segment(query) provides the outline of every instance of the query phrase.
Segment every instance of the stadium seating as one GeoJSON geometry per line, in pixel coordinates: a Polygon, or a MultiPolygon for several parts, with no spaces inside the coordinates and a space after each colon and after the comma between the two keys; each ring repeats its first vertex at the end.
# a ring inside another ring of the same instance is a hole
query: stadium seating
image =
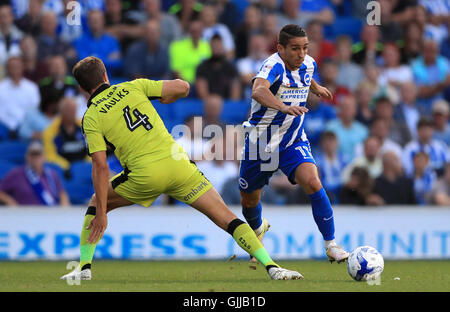
{"type": "Polygon", "coordinates": [[[226,123],[236,124],[240,124],[245,120],[247,119],[247,116],[250,109],[250,105],[248,101],[233,101],[229,100],[231,101],[225,101],[224,104],[224,108],[221,117],[222,121],[226,123]]]}
{"type": "Polygon", "coordinates": [[[64,187],[68,194],[72,205],[85,205],[90,199],[94,191],[93,187],[91,183],[80,183],[76,181],[68,181],[70,182],[65,181],[64,183],[64,187]]]}
{"type": "Polygon", "coordinates": [[[358,42],[360,39],[360,33],[362,22],[358,19],[350,17],[336,17],[335,21],[332,25],[324,27],[324,32],[325,37],[329,40],[334,40],[337,36],[342,35],[349,35],[353,40],[353,42],[358,42]]]}
{"type": "Polygon", "coordinates": [[[25,163],[25,155],[27,147],[27,143],[25,143],[18,141],[4,141],[0,143],[0,162],[9,162],[17,165],[21,165],[25,163]]]}
{"type": "Polygon", "coordinates": [[[71,173],[70,181],[75,182],[82,184],[87,183],[91,183],[92,177],[92,163],[83,161],[79,161],[71,164],[70,173],[71,173]]]}
{"type": "Polygon", "coordinates": [[[16,167],[16,165],[12,163],[5,161],[0,161],[0,179],[4,179],[3,178],[9,171],[15,167],[16,167]]]}

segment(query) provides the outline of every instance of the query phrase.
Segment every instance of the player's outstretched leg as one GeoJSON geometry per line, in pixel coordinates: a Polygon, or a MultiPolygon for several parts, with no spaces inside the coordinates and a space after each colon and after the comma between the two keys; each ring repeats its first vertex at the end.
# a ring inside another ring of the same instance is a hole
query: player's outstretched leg
{"type": "Polygon", "coordinates": [[[252,256],[256,258],[266,269],[270,277],[277,280],[284,279],[303,279],[303,276],[299,272],[284,269],[279,267],[271,258],[256,236],[255,233],[248,224],[237,218],[237,217],[225,204],[220,196],[214,188],[212,188],[190,205],[209,217],[218,226],[229,233],[240,247],[252,256]]]}
{"type": "MultiPolygon", "coordinates": [[[[269,230],[270,226],[268,220],[262,217],[262,207],[260,201],[261,194],[262,188],[249,193],[245,192],[241,192],[242,213],[244,217],[249,225],[254,231],[261,243],[266,232],[269,230]]],[[[258,262],[253,256],[249,259],[253,262],[258,262]]]]}
{"type": "MultiPolygon", "coordinates": [[[[62,280],[91,280],[92,277],[91,268],[93,258],[96,247],[100,239],[94,243],[89,243],[88,239],[91,229],[87,229],[91,222],[95,218],[96,212],[96,203],[95,194],[94,194],[87,209],[82,227],[80,238],[80,261],[79,266],[69,273],[61,277],[62,280]]],[[[133,203],[116,194],[110,184],[108,192],[107,212],[108,212],[116,208],[133,204],[133,203]]]]}
{"type": "Polygon", "coordinates": [[[336,244],[334,235],[335,231],[333,212],[328,196],[321,184],[315,164],[311,163],[302,163],[296,168],[295,175],[295,180],[305,191],[308,195],[311,201],[312,211],[314,219],[324,239],[324,244],[327,257],[330,262],[336,261],[339,263],[344,261],[349,257],[349,253],[336,244]]]}

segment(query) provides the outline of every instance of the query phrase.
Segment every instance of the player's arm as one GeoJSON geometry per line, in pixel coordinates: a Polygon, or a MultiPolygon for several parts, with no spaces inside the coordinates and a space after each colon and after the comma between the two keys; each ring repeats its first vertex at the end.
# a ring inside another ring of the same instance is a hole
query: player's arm
{"type": "Polygon", "coordinates": [[[175,79],[173,80],[164,80],[162,86],[161,97],[160,102],[164,104],[168,104],[173,102],[180,98],[185,97],[189,94],[190,87],[189,83],[183,80],[179,79],[175,79]]]}
{"type": "Polygon", "coordinates": [[[266,107],[278,110],[286,114],[297,116],[298,115],[302,115],[308,111],[307,107],[299,106],[290,106],[285,104],[276,98],[270,90],[270,81],[266,79],[262,78],[255,78],[252,89],[252,98],[262,105],[266,107]]]}
{"type": "Polygon", "coordinates": [[[107,162],[106,151],[99,151],[92,154],[92,176],[95,193],[96,207],[96,215],[87,228],[92,230],[88,238],[88,243],[95,243],[102,238],[104,232],[107,226],[107,219],[106,215],[107,207],[107,196],[109,184],[109,170],[107,162]]]}
{"type": "Polygon", "coordinates": [[[319,85],[314,79],[311,79],[311,83],[310,90],[315,94],[320,97],[324,97],[329,100],[332,100],[332,94],[328,89],[324,87],[319,85]]]}

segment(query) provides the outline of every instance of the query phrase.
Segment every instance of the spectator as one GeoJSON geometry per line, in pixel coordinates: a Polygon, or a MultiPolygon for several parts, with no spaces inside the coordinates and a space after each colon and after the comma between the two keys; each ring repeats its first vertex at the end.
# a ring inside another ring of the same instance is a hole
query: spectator
{"type": "Polygon", "coordinates": [[[444,173],[443,175],[434,185],[430,194],[430,200],[432,204],[449,207],[450,203],[450,163],[446,163],[444,173]]]}
{"type": "Polygon", "coordinates": [[[383,49],[382,55],[383,57],[384,65],[378,78],[379,84],[382,86],[389,84],[397,89],[400,89],[401,85],[407,82],[413,82],[413,74],[411,69],[409,65],[400,65],[400,53],[398,48],[395,44],[391,43],[385,43],[383,49]]]}
{"type": "Polygon", "coordinates": [[[176,77],[187,81],[191,84],[195,83],[196,70],[198,65],[205,59],[209,58],[211,55],[211,49],[209,43],[201,37],[203,31],[203,27],[201,21],[195,20],[190,23],[189,30],[189,36],[183,39],[173,41],[169,47],[169,54],[170,66],[176,77]]]}
{"type": "Polygon", "coordinates": [[[304,119],[304,127],[305,131],[308,135],[308,142],[309,140],[314,155],[314,151],[319,147],[320,142],[322,133],[325,129],[328,122],[336,119],[336,108],[324,102],[316,95],[311,92],[308,96],[307,101],[308,110],[309,109],[307,118],[304,119]]]}
{"type": "Polygon", "coordinates": [[[416,204],[413,180],[403,175],[402,168],[399,160],[395,154],[390,152],[388,152],[383,155],[383,173],[375,180],[373,192],[368,199],[368,203],[375,205],[412,205],[416,204]]]}
{"type": "Polygon", "coordinates": [[[428,203],[428,195],[431,191],[436,180],[436,173],[429,168],[429,158],[427,154],[423,152],[420,152],[414,155],[414,172],[413,176],[414,184],[414,190],[417,204],[422,205],[428,203]]]}
{"type": "Polygon", "coordinates": [[[412,68],[415,80],[418,86],[418,100],[417,104],[422,107],[423,111],[427,111],[427,115],[431,115],[431,105],[434,100],[443,97],[443,91],[450,86],[450,69],[448,60],[438,54],[439,52],[436,42],[430,40],[426,40],[423,45],[422,51],[422,55],[412,63],[412,68]]]}
{"type": "Polygon", "coordinates": [[[361,65],[369,62],[375,64],[376,58],[380,56],[383,49],[383,45],[380,41],[380,31],[376,25],[371,25],[365,24],[361,31],[361,41],[354,44],[352,48],[353,56],[353,61],[361,65]]]}
{"type": "MultiPolygon", "coordinates": [[[[269,54],[276,53],[277,51],[278,37],[279,31],[278,26],[277,15],[273,13],[265,14],[262,18],[262,32],[264,36],[265,36],[268,43],[268,48],[269,54]]],[[[312,55],[309,53],[310,49],[310,45],[308,49],[308,54],[312,55]]]]}
{"type": "Polygon", "coordinates": [[[331,100],[323,100],[329,103],[335,105],[340,96],[349,95],[351,92],[347,88],[339,84],[340,82],[338,79],[338,66],[337,62],[330,58],[323,60],[322,64],[320,68],[320,80],[323,86],[327,88],[332,94],[333,96],[331,100]]]}
{"type": "Polygon", "coordinates": [[[384,119],[388,128],[388,137],[395,142],[403,146],[412,139],[409,130],[405,124],[400,124],[395,122],[394,117],[394,110],[392,102],[387,96],[382,96],[377,98],[375,102],[374,118],[379,118],[384,119]]]}
{"type": "Polygon", "coordinates": [[[423,39],[423,30],[420,23],[418,22],[416,18],[405,25],[404,38],[404,44],[401,50],[401,64],[409,64],[418,57],[420,56],[423,39]]]}
{"type": "Polygon", "coordinates": [[[338,151],[344,156],[346,161],[350,161],[354,158],[355,148],[359,143],[364,141],[368,134],[367,128],[359,122],[355,120],[356,112],[356,104],[354,96],[350,95],[344,95],[338,99],[338,118],[327,123],[326,129],[335,133],[337,136],[339,144],[338,151]]]}
{"type": "Polygon", "coordinates": [[[407,129],[409,133],[409,137],[412,139],[417,139],[417,122],[419,121],[421,113],[416,105],[417,92],[417,88],[413,82],[407,82],[402,85],[401,90],[401,100],[399,104],[394,108],[394,119],[396,123],[407,129]]]}
{"type": "MultiPolygon", "coordinates": [[[[248,56],[248,43],[252,34],[256,33],[261,31],[261,14],[259,8],[254,5],[250,5],[245,10],[243,23],[238,26],[235,32],[235,37],[234,35],[235,43],[235,57],[239,59],[248,56]]],[[[279,30],[275,29],[276,41],[278,40],[278,34],[279,30]]]]}
{"type": "Polygon", "coordinates": [[[183,32],[187,33],[189,31],[191,22],[198,19],[203,8],[203,5],[199,2],[195,0],[180,0],[179,2],[174,4],[169,8],[168,12],[173,15],[177,17],[182,28],[183,32]]]}
{"type": "Polygon", "coordinates": [[[22,122],[20,124],[18,132],[19,138],[24,141],[35,140],[42,140],[42,133],[51,123],[56,115],[58,111],[58,104],[61,98],[61,95],[59,91],[55,89],[52,89],[47,92],[44,97],[41,101],[39,108],[35,108],[27,111],[22,122]]]}
{"type": "Polygon", "coordinates": [[[23,36],[23,34],[13,23],[14,18],[12,10],[10,4],[0,4],[0,63],[5,64],[8,59],[13,56],[19,56],[21,52],[19,43],[23,36]]]}
{"type": "Polygon", "coordinates": [[[309,19],[314,19],[319,21],[327,25],[332,24],[334,20],[334,13],[331,5],[328,0],[302,0],[299,7],[302,14],[302,18],[309,19]]]}
{"type": "Polygon", "coordinates": [[[78,55],[78,59],[82,59],[90,55],[94,55],[100,58],[104,63],[107,71],[115,75],[119,73],[122,65],[121,54],[121,49],[118,40],[105,32],[105,24],[103,12],[98,10],[90,10],[88,16],[89,32],[85,33],[73,43],[78,55]]]}
{"type": "MultiPolygon", "coordinates": [[[[364,78],[364,73],[360,66],[352,61],[352,40],[350,36],[344,35],[338,36],[335,42],[336,50],[336,59],[338,66],[338,73],[337,80],[345,87],[351,91],[354,92],[358,85],[364,78]]],[[[308,31],[308,37],[311,35],[308,31]]]]}
{"type": "Polygon", "coordinates": [[[226,25],[218,23],[217,18],[218,20],[217,14],[216,7],[211,5],[204,5],[202,11],[200,15],[204,26],[202,38],[210,42],[213,37],[217,35],[222,38],[223,45],[226,55],[228,59],[233,59],[235,51],[235,46],[234,39],[230,31],[226,25]]]}
{"type": "Polygon", "coordinates": [[[156,20],[150,19],[145,26],[145,39],[134,43],[130,47],[127,52],[124,59],[124,73],[129,79],[144,78],[156,80],[164,79],[168,79],[170,74],[168,47],[164,45],[159,41],[160,35],[160,23],[156,20]]]}
{"type": "Polygon", "coordinates": [[[308,23],[308,22],[314,19],[317,19],[315,14],[311,14],[307,12],[303,12],[301,8],[300,9],[300,4],[299,0],[284,0],[281,8],[281,12],[278,16],[278,28],[281,29],[284,25],[291,24],[295,24],[300,26],[305,29],[308,23]]]}
{"type": "Polygon", "coordinates": [[[434,126],[432,120],[425,118],[421,118],[417,125],[417,129],[418,139],[410,142],[405,146],[403,156],[403,166],[407,175],[412,176],[414,171],[413,164],[414,155],[421,151],[426,153],[429,157],[430,165],[431,168],[439,173],[443,171],[445,164],[450,161],[450,154],[448,146],[444,142],[434,139],[433,140],[434,126]]]}
{"type": "Polygon", "coordinates": [[[420,0],[419,2],[421,7],[424,7],[428,16],[427,20],[428,22],[425,27],[425,32],[427,37],[435,41],[439,44],[445,39],[448,33],[446,24],[450,23],[450,17],[449,19],[450,11],[449,3],[445,0],[440,0],[428,1],[420,0]]]}
{"type": "Polygon", "coordinates": [[[0,123],[7,127],[14,137],[27,111],[38,108],[40,97],[39,90],[36,84],[29,80],[23,77],[23,63],[21,59],[17,57],[11,57],[7,63],[7,71],[8,77],[0,81],[0,123]]]}
{"type": "Polygon", "coordinates": [[[339,195],[340,189],[343,183],[342,178],[342,168],[345,168],[347,163],[342,156],[338,152],[338,143],[336,135],[330,131],[324,131],[321,136],[321,140],[320,144],[321,150],[315,157],[317,161],[319,173],[323,185],[330,197],[331,202],[335,204],[339,204],[339,195]]]}
{"type": "Polygon", "coordinates": [[[125,52],[131,43],[135,40],[144,35],[144,31],[143,27],[139,26],[135,20],[127,16],[123,11],[122,4],[122,0],[105,0],[105,31],[114,37],[119,40],[122,52],[125,52]]]}
{"type": "Polygon", "coordinates": [[[69,206],[70,204],[69,199],[55,170],[48,168],[44,166],[45,159],[42,144],[36,141],[28,146],[25,158],[26,162],[25,166],[21,166],[10,171],[0,183],[0,201],[8,206],[27,205],[41,205],[52,206],[56,205],[69,206]]]}
{"type": "Polygon", "coordinates": [[[173,41],[181,38],[182,34],[182,30],[178,20],[174,15],[163,12],[161,8],[161,0],[143,0],[144,12],[138,12],[139,15],[135,17],[138,22],[142,25],[146,25],[146,24],[149,19],[158,21],[160,26],[160,43],[164,46],[168,46],[173,41]]]}
{"type": "Polygon", "coordinates": [[[38,59],[37,56],[37,44],[35,40],[32,36],[27,35],[20,41],[21,56],[24,66],[24,77],[36,83],[37,83],[43,78],[48,75],[48,67],[46,62],[38,59]]]}
{"type": "Polygon", "coordinates": [[[42,8],[43,0],[28,0],[28,10],[25,14],[15,21],[16,26],[24,33],[36,37],[40,34],[41,28],[41,20],[42,8]]]}
{"type": "Polygon", "coordinates": [[[87,156],[87,151],[81,127],[81,123],[76,119],[76,114],[77,104],[73,98],[63,98],[60,102],[60,111],[59,115],[42,134],[45,153],[48,161],[56,164],[65,170],[70,169],[71,163],[75,161],[83,161],[87,156]]]}
{"type": "MultiPolygon", "coordinates": [[[[61,55],[56,55],[49,58],[49,76],[43,79],[39,82],[39,86],[42,102],[41,100],[41,105],[45,105],[47,101],[46,96],[50,94],[51,95],[59,94],[57,101],[64,97],[75,97],[77,93],[77,84],[75,79],[71,76],[67,74],[67,67],[66,63],[64,59],[61,55]]],[[[46,107],[42,107],[42,111],[46,111],[46,107]]]]}
{"type": "Polygon", "coordinates": [[[251,92],[252,82],[254,77],[261,67],[264,61],[268,56],[268,43],[265,36],[261,34],[254,34],[250,36],[248,51],[250,51],[248,56],[237,60],[237,64],[236,65],[238,73],[239,73],[240,81],[244,90],[244,99],[251,99],[251,92]]]}
{"type": "Polygon", "coordinates": [[[359,19],[365,19],[367,16],[367,5],[371,0],[351,0],[351,8],[352,16],[359,19]]]}
{"type": "Polygon", "coordinates": [[[62,55],[66,61],[69,67],[71,67],[75,64],[76,60],[76,52],[69,43],[66,42],[59,38],[56,32],[57,24],[57,16],[52,12],[48,11],[42,14],[41,23],[41,34],[37,37],[36,42],[38,47],[37,58],[40,60],[45,60],[50,57],[56,55],[62,55]]]}
{"type": "Polygon", "coordinates": [[[308,35],[308,39],[310,42],[314,42],[318,44],[318,58],[314,60],[316,60],[318,66],[320,67],[322,60],[329,58],[335,58],[335,48],[332,42],[324,39],[323,32],[323,23],[320,21],[315,19],[308,22],[306,27],[306,31],[308,35]]]}
{"type": "Polygon", "coordinates": [[[448,34],[446,38],[442,42],[440,46],[440,54],[448,59],[450,59],[450,23],[447,25],[448,29],[448,34]]]}
{"type": "Polygon", "coordinates": [[[204,153],[208,147],[207,140],[203,138],[203,127],[201,127],[202,121],[202,117],[198,116],[190,116],[185,119],[184,124],[187,128],[182,131],[181,136],[176,139],[176,142],[181,145],[188,155],[190,160],[196,161],[200,161],[204,159],[204,153]]]}
{"type": "Polygon", "coordinates": [[[210,125],[214,125],[225,126],[223,122],[219,119],[223,110],[223,101],[222,97],[216,94],[211,94],[207,97],[203,99],[203,112],[204,122],[203,127],[210,125]]]}
{"type": "Polygon", "coordinates": [[[372,191],[373,181],[370,177],[368,171],[363,168],[356,167],[352,170],[349,181],[343,185],[340,191],[339,198],[340,204],[345,205],[350,205],[365,206],[367,203],[367,199],[371,192],[372,191]]]}
{"type": "Polygon", "coordinates": [[[370,82],[366,81],[361,81],[358,85],[355,91],[355,97],[357,104],[357,111],[356,120],[360,122],[366,126],[369,126],[372,121],[373,117],[373,110],[372,106],[374,91],[370,82]]]}
{"type": "Polygon", "coordinates": [[[434,126],[434,134],[433,138],[441,141],[447,144],[447,146],[450,146],[450,132],[449,109],[449,104],[444,100],[438,100],[433,103],[432,107],[432,111],[433,115],[432,115],[434,126]]]}
{"type": "Polygon", "coordinates": [[[359,157],[354,158],[344,169],[342,173],[342,179],[345,184],[350,178],[351,173],[354,168],[359,167],[365,168],[369,172],[369,176],[373,179],[377,178],[381,174],[382,170],[382,166],[381,155],[380,151],[381,143],[377,137],[373,136],[369,136],[364,142],[363,155],[359,157]]]}
{"type": "Polygon", "coordinates": [[[397,1],[383,0],[379,0],[380,8],[380,20],[381,22],[379,26],[381,37],[381,42],[395,42],[401,39],[403,34],[401,25],[396,21],[393,14],[393,10],[395,5],[397,1]]]}
{"type": "MultiPolygon", "coordinates": [[[[389,131],[388,123],[385,119],[381,118],[377,118],[372,121],[370,131],[370,135],[375,137],[379,140],[380,144],[379,155],[382,155],[387,152],[393,152],[400,159],[401,159],[403,151],[401,146],[392,140],[388,137],[389,131]]],[[[360,157],[364,154],[364,149],[363,144],[358,144],[355,153],[356,157],[360,157]]]]}
{"type": "Polygon", "coordinates": [[[226,99],[230,99],[237,100],[241,98],[241,89],[237,69],[233,63],[226,59],[226,53],[223,45],[223,41],[219,35],[214,35],[211,41],[211,50],[212,54],[210,58],[202,62],[197,68],[195,85],[197,96],[202,99],[207,99],[211,93],[217,94],[226,99]]]}
{"type": "Polygon", "coordinates": [[[229,30],[233,32],[242,17],[237,6],[235,2],[231,0],[217,0],[216,8],[218,12],[219,20],[219,21],[227,26],[229,30]]]}
{"type": "MultiPolygon", "coordinates": [[[[76,40],[82,36],[83,32],[88,31],[87,27],[86,16],[84,13],[85,10],[82,6],[80,10],[81,11],[79,16],[73,14],[74,10],[73,6],[69,4],[71,0],[63,0],[62,2],[63,6],[60,13],[56,11],[58,21],[57,23],[58,25],[56,30],[57,34],[62,41],[72,44],[76,40]],[[67,23],[70,19],[71,23],[67,23]]],[[[48,9],[44,9],[44,11],[48,9]]]]}

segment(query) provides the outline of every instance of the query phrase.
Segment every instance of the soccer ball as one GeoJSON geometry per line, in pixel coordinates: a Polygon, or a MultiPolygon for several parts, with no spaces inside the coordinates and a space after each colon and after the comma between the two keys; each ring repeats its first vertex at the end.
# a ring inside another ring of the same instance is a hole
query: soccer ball
{"type": "Polygon", "coordinates": [[[352,251],[348,259],[347,266],[348,272],[353,279],[357,281],[364,281],[375,280],[379,278],[384,268],[384,261],[382,255],[374,248],[370,246],[361,246],[352,251]]]}

